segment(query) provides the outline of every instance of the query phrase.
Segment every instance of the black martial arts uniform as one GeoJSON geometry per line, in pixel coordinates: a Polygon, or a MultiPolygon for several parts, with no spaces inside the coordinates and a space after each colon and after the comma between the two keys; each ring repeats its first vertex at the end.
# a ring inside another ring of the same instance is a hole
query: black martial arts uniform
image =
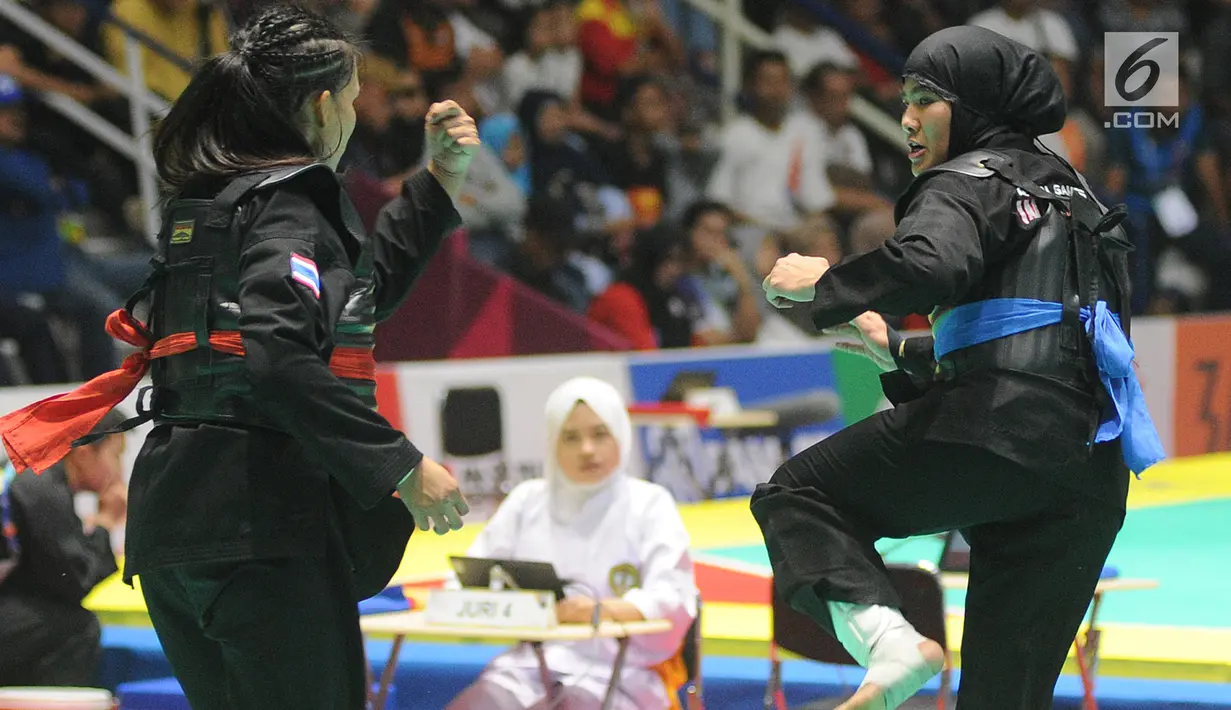
{"type": "Polygon", "coordinates": [[[0,686],[24,685],[41,686],[93,686],[100,656],[100,626],[97,617],[81,605],[93,587],[118,570],[107,529],[96,527],[87,535],[74,507],[74,496],[62,463],[40,474],[17,475],[9,491],[12,520],[22,547],[18,564],[0,584],[0,686]]]}
{"type": "MultiPolygon", "coordinates": [[[[1105,402],[1083,326],[1066,317],[1064,322],[962,349],[934,364],[931,338],[909,340],[895,356],[903,370],[882,378],[896,406],[855,424],[792,458],[753,493],[751,508],[765,536],[779,594],[832,633],[827,601],[901,607],[873,544],[877,540],[963,529],[972,547],[964,629],[959,707],[963,710],[1038,710],[1051,707],[1054,685],[1124,517],[1129,476],[1118,441],[1090,445],[1105,402]]],[[[1054,302],[1078,296],[1068,233],[1043,235],[1043,229],[1083,183],[1068,165],[1035,147],[1030,137],[1060,129],[1066,112],[1061,87],[1044,58],[994,33],[966,26],[938,33],[914,50],[905,73],[954,96],[950,156],[991,149],[1005,159],[1003,166],[1064,200],[1044,200],[1018,190],[1008,178],[955,161],[921,173],[898,203],[896,235],[877,250],[833,266],[817,283],[810,314],[818,329],[847,322],[866,310],[901,316],[997,298],[1031,298],[1054,302]]],[[[1102,272],[1100,297],[1120,307],[1111,279],[1102,272]]]]}
{"type": "Polygon", "coordinates": [[[354,710],[365,706],[364,658],[356,602],[384,587],[402,557],[414,520],[393,494],[399,481],[421,462],[421,453],[376,411],[372,373],[348,373],[335,367],[341,350],[370,354],[374,324],[395,311],[446,235],[461,222],[450,198],[433,176],[423,170],[405,181],[401,195],[383,208],[373,234],[367,237],[333,170],[319,166],[244,177],[223,186],[192,186],[168,208],[161,240],[161,263],[151,284],[150,328],[157,340],[185,332],[199,345],[191,351],[152,361],[154,427],[137,458],[131,482],[125,568],[125,579],[139,576],[154,627],[194,710],[354,710]],[[219,332],[240,335],[242,355],[213,340],[219,332]]]}

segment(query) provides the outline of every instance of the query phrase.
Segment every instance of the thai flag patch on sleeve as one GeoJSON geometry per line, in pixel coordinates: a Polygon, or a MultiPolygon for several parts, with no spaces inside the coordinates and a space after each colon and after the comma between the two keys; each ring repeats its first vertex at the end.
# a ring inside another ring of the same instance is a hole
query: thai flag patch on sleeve
{"type": "Polygon", "coordinates": [[[316,298],[320,299],[320,279],[318,270],[314,261],[298,254],[293,253],[290,257],[290,267],[292,280],[301,284],[310,289],[316,298]]]}

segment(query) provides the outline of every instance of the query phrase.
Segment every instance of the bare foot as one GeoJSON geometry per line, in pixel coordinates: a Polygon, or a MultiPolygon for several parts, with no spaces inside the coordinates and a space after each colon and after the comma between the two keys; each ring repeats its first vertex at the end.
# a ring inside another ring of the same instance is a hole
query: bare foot
{"type": "MultiPolygon", "coordinates": [[[[868,683],[860,687],[851,698],[838,706],[835,710],[894,710],[887,706],[884,689],[873,683],[868,683]]],[[[933,676],[941,671],[944,666],[944,652],[939,644],[931,640],[926,640],[918,644],[919,651],[925,658],[933,676]]]]}

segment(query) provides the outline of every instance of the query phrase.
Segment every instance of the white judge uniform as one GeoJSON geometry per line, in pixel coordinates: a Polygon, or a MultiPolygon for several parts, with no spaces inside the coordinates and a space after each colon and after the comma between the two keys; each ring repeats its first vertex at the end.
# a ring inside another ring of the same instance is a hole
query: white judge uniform
{"type": "MultiPolygon", "coordinates": [[[[671,707],[667,692],[655,666],[674,657],[697,613],[696,586],[688,535],[671,494],[662,486],[628,476],[627,465],[632,449],[632,428],[622,396],[610,384],[583,376],[568,381],[554,391],[547,402],[547,452],[544,478],[524,481],[510,493],[467,551],[470,557],[550,561],[562,579],[578,583],[565,589],[568,595],[623,599],[635,605],[647,619],[668,619],[674,623],[671,632],[631,637],[615,707],[625,710],[659,710],[671,707]],[[567,478],[556,463],[556,443],[561,427],[578,401],[586,402],[605,423],[619,445],[620,462],[611,476],[596,485],[578,485],[567,478]]],[[[617,650],[614,639],[590,639],[583,641],[544,644],[545,658],[553,680],[562,683],[567,708],[597,708],[607,689],[617,650]]],[[[452,703],[448,710],[496,710],[495,701],[516,698],[518,708],[532,707],[546,697],[537,659],[529,644],[520,644],[495,658],[476,682],[452,703]]]]}

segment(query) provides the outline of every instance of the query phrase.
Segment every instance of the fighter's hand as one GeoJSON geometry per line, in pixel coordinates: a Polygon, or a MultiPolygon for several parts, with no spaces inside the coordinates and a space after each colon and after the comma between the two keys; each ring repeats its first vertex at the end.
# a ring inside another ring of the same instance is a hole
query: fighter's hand
{"type": "Polygon", "coordinates": [[[419,465],[404,483],[398,487],[398,492],[404,504],[412,514],[418,527],[424,531],[432,529],[440,536],[452,530],[459,530],[463,525],[462,517],[470,511],[454,477],[443,466],[425,456],[419,465]]]}
{"type": "Polygon", "coordinates": [[[859,342],[839,342],[834,345],[837,349],[867,357],[885,371],[897,370],[897,365],[888,347],[888,326],[881,315],[868,310],[849,323],[826,329],[825,334],[850,336],[857,338],[859,342]]]}
{"type": "Polygon", "coordinates": [[[464,182],[470,163],[480,144],[475,121],[455,101],[449,100],[431,105],[426,116],[426,134],[430,160],[428,168],[448,193],[454,197],[459,193],[464,182]]]}
{"type": "Polygon", "coordinates": [[[798,302],[811,302],[815,296],[815,284],[830,267],[828,260],[822,257],[803,256],[797,253],[792,253],[778,259],[762,285],[768,301],[777,308],[789,308],[798,302]]]}

